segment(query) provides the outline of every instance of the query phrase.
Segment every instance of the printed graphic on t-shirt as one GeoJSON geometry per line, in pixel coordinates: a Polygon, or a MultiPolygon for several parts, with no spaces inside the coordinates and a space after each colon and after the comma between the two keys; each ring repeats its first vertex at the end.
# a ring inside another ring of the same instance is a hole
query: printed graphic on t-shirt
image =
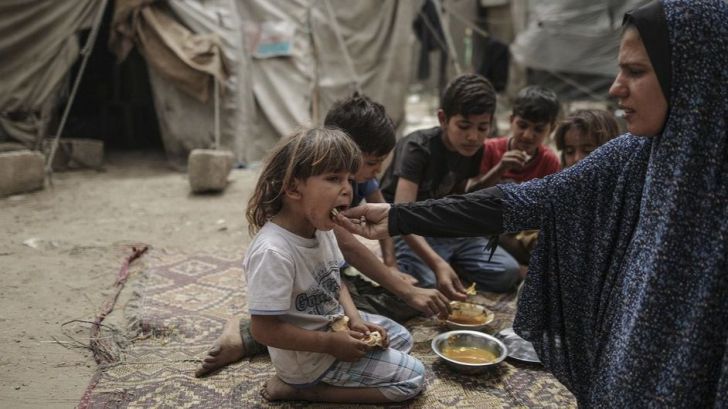
{"type": "Polygon", "coordinates": [[[340,288],[337,278],[339,271],[339,265],[333,261],[318,268],[312,273],[316,283],[304,292],[297,295],[295,299],[295,306],[296,310],[307,314],[318,315],[327,315],[336,313],[339,305],[338,301],[340,288]]]}

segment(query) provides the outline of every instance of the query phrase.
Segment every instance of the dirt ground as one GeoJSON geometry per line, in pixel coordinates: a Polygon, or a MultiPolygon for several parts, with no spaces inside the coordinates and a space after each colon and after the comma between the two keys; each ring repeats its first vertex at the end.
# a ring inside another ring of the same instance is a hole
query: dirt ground
{"type": "Polygon", "coordinates": [[[69,408],[77,405],[95,370],[96,364],[90,352],[77,346],[74,339],[87,344],[90,325],[78,322],[62,325],[73,320],[91,321],[112,293],[116,275],[132,243],[146,243],[155,247],[192,253],[200,251],[240,252],[249,242],[244,214],[244,208],[257,174],[250,170],[234,170],[230,177],[231,183],[222,195],[191,196],[186,175],[172,170],[167,165],[162,153],[114,153],[106,158],[105,171],[81,170],[54,174],[52,187],[48,186],[42,191],[0,199],[0,327],[0,408],[69,408]]]}

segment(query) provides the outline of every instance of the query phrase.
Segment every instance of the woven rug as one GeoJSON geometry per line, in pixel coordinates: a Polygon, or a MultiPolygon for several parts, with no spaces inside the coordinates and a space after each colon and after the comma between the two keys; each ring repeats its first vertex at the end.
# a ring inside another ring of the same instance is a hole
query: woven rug
{"type": "MultiPolygon", "coordinates": [[[[259,396],[263,382],[275,374],[267,354],[243,360],[202,379],[195,378],[193,374],[206,351],[221,332],[227,318],[234,315],[246,317],[246,295],[240,258],[217,255],[195,255],[171,254],[156,250],[143,257],[147,267],[124,291],[134,290],[135,294],[124,310],[130,325],[129,333],[114,362],[100,365],[81,402],[80,407],[99,408],[220,408],[379,407],[375,405],[312,404],[304,402],[268,403],[259,396]]],[[[424,362],[427,370],[426,391],[416,399],[405,404],[385,406],[409,408],[561,408],[576,407],[573,396],[541,366],[506,360],[490,375],[471,376],[455,373],[442,363],[430,349],[430,341],[441,330],[435,322],[423,318],[410,321],[407,326],[412,332],[416,342],[412,354],[424,362]]],[[[496,313],[496,319],[485,332],[493,333],[511,324],[515,306],[514,295],[481,294],[478,299],[496,313]]]]}

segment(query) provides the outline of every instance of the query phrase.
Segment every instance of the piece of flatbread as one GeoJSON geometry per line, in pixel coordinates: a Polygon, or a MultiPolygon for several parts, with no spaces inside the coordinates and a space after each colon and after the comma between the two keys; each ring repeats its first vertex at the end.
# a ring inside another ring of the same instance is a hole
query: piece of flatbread
{"type": "Polygon", "coordinates": [[[345,315],[342,315],[330,324],[330,326],[333,332],[337,332],[346,331],[350,328],[348,327],[349,317],[345,315]]]}
{"type": "MultiPolygon", "coordinates": [[[[342,315],[335,320],[330,324],[331,330],[334,332],[338,332],[350,330],[348,325],[349,321],[349,316],[342,315]]],[[[370,348],[379,347],[383,347],[383,338],[381,334],[377,331],[373,331],[366,337],[362,341],[366,343],[370,348]]]]}
{"type": "Polygon", "coordinates": [[[527,151],[521,151],[523,152],[525,156],[524,160],[525,162],[529,162],[532,158],[533,157],[526,152],[527,151]]]}
{"type": "Polygon", "coordinates": [[[370,347],[383,347],[383,338],[381,334],[377,331],[373,331],[365,338],[362,340],[370,347]]]}

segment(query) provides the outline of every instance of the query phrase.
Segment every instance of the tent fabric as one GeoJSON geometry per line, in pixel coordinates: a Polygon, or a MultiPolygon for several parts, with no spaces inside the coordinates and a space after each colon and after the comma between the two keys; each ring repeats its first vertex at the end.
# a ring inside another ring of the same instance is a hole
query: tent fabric
{"type": "Polygon", "coordinates": [[[511,52],[516,62],[525,67],[547,71],[597,75],[613,77],[616,71],[619,37],[621,30],[621,16],[627,11],[646,1],[644,0],[614,0],[607,2],[594,2],[590,0],[565,0],[557,2],[546,0],[531,0],[529,4],[529,21],[526,30],[518,34],[511,46],[511,52]]]}
{"type": "MultiPolygon", "coordinates": [[[[259,124],[256,150],[250,156],[257,161],[283,135],[287,134],[300,125],[321,124],[326,112],[335,101],[347,97],[356,89],[354,81],[359,80],[363,93],[383,104],[395,123],[404,123],[404,105],[410,78],[411,50],[414,39],[411,28],[417,2],[393,2],[385,0],[358,1],[302,0],[289,1],[277,0],[249,0],[241,3],[240,10],[244,22],[253,27],[268,22],[285,22],[295,27],[292,51],[290,57],[253,58],[253,87],[259,124]],[[329,1],[345,44],[354,64],[356,75],[354,79],[347,67],[324,1],[329,1]]],[[[246,42],[250,43],[254,28],[246,31],[246,42]]]]}
{"type": "MultiPolygon", "coordinates": [[[[253,117],[255,104],[252,93],[251,58],[245,51],[241,30],[242,25],[235,0],[210,0],[203,2],[195,0],[180,0],[167,3],[172,15],[183,25],[196,33],[214,33],[218,39],[227,75],[226,80],[221,83],[222,89],[220,96],[220,147],[231,150],[239,163],[251,162],[249,155],[256,145],[257,134],[253,117]]],[[[205,103],[180,89],[174,80],[160,74],[153,67],[149,67],[150,81],[162,139],[170,164],[183,168],[190,150],[197,148],[210,148],[214,146],[214,102],[211,97],[205,103]]]]}
{"type": "Polygon", "coordinates": [[[148,64],[183,90],[200,101],[205,103],[210,95],[211,85],[214,76],[222,83],[225,79],[225,69],[221,55],[221,44],[214,32],[195,34],[177,21],[164,5],[150,0],[116,0],[110,39],[110,47],[122,62],[131,49],[132,42],[136,45],[148,64]]]}
{"type": "MultiPolygon", "coordinates": [[[[213,76],[221,80],[221,147],[232,150],[239,163],[259,162],[280,138],[300,126],[321,124],[326,112],[335,101],[346,97],[359,87],[371,98],[383,104],[396,123],[404,123],[404,105],[410,80],[411,50],[414,38],[410,28],[419,2],[302,0],[116,0],[109,45],[121,60],[137,46],[147,62],[163,143],[171,163],[183,166],[190,149],[213,147],[213,102],[211,96],[213,76]],[[269,55],[255,51],[252,33],[281,24],[291,29],[290,47],[269,55]],[[354,73],[346,62],[339,37],[353,61],[354,73]],[[337,24],[332,24],[327,5],[331,8],[337,24]]],[[[0,48],[5,58],[0,70],[8,91],[1,96],[2,108],[0,124],[7,134],[28,144],[37,143],[43,122],[42,113],[67,78],[71,66],[79,58],[79,48],[75,33],[89,24],[101,3],[93,0],[70,2],[8,0],[0,4],[0,10],[6,17],[0,23],[0,48]]]]}
{"type": "MultiPolygon", "coordinates": [[[[278,140],[298,127],[321,123],[326,111],[335,101],[346,97],[354,91],[356,80],[367,95],[383,104],[396,123],[404,122],[404,106],[409,79],[410,53],[400,52],[411,48],[413,39],[410,28],[414,13],[414,4],[380,0],[376,2],[330,2],[346,47],[353,60],[356,71],[355,79],[344,63],[342,51],[323,1],[315,0],[274,1],[264,0],[220,0],[203,2],[187,0],[167,3],[168,13],[193,33],[216,33],[227,71],[222,100],[221,146],[232,150],[240,163],[259,162],[278,140]],[[255,52],[253,47],[262,27],[271,24],[283,24],[293,27],[289,53],[266,58],[255,52]]],[[[179,91],[179,81],[157,69],[157,63],[148,59],[157,57],[143,52],[150,66],[150,76],[165,149],[172,162],[181,164],[191,148],[212,146],[212,106],[210,102],[195,101],[179,91]]],[[[114,43],[122,56],[146,32],[126,23],[114,26],[121,40],[114,43]]],[[[160,8],[149,6],[150,0],[126,0],[116,14],[124,17],[120,21],[128,21],[135,10],[160,8]]],[[[142,14],[135,20],[147,24],[151,21],[142,14]]]]}
{"type": "Polygon", "coordinates": [[[3,57],[0,66],[0,79],[3,91],[0,95],[0,132],[22,143],[30,148],[36,148],[44,130],[43,120],[56,96],[65,83],[68,72],[78,57],[80,51],[77,33],[89,27],[99,10],[100,2],[94,0],[58,1],[48,0],[38,1],[16,0],[3,0],[0,5],[0,53],[3,57]]]}

